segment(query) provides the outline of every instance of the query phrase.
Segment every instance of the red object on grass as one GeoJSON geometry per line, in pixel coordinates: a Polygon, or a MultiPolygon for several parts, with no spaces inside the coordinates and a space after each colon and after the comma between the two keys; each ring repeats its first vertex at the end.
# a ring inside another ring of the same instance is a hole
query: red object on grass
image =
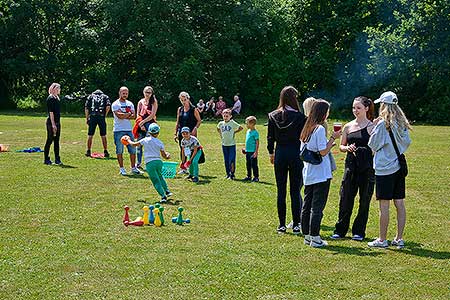
{"type": "Polygon", "coordinates": [[[123,222],[125,226],[129,225],[126,223],[129,223],[129,215],[128,210],[129,212],[129,208],[128,206],[124,206],[125,212],[123,219],[123,222]]]}

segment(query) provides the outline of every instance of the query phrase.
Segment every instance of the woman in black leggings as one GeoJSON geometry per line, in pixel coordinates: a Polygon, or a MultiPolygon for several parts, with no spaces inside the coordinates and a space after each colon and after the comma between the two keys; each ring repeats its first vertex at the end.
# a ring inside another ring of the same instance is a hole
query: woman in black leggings
{"type": "Polygon", "coordinates": [[[55,164],[60,165],[62,164],[59,153],[60,147],[59,143],[61,126],[60,123],[60,100],[59,96],[60,92],[60,84],[54,83],[48,88],[49,95],[47,98],[47,107],[48,117],[46,121],[47,137],[46,143],[44,149],[44,164],[48,165],[52,165],[49,154],[51,144],[54,143],[55,164]]]}
{"type": "Polygon", "coordinates": [[[297,98],[298,92],[293,86],[287,86],[281,90],[278,108],[269,114],[268,129],[267,139],[268,143],[267,147],[270,157],[270,161],[274,166],[277,188],[277,205],[279,221],[277,233],[286,233],[286,206],[287,180],[289,174],[291,205],[293,220],[293,234],[300,234],[300,221],[301,201],[300,191],[302,183],[302,174],[303,164],[299,157],[300,147],[300,134],[304,126],[306,118],[304,114],[300,111],[300,107],[297,98]],[[276,142],[276,150],[273,149],[276,142]]]}

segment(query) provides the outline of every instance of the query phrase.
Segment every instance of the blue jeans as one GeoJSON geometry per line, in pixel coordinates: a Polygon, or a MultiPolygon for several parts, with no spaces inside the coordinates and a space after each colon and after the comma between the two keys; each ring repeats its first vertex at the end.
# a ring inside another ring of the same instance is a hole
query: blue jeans
{"type": "MultiPolygon", "coordinates": [[[[123,154],[124,149],[124,145],[122,144],[121,139],[123,136],[127,135],[131,138],[133,137],[133,133],[130,131],[118,131],[114,132],[114,141],[116,148],[116,154],[123,154]]],[[[130,145],[127,145],[128,153],[131,154],[135,154],[136,152],[136,148],[130,145]]]]}
{"type": "Polygon", "coordinates": [[[227,176],[234,176],[235,170],[236,150],[236,145],[230,146],[223,146],[222,144],[222,148],[224,157],[224,162],[227,176]]]}

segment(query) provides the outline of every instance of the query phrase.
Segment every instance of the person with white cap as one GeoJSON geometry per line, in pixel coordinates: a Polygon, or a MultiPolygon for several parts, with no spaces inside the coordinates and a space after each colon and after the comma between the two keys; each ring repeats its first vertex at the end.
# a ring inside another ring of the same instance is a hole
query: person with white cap
{"type": "Polygon", "coordinates": [[[373,121],[375,125],[370,138],[368,144],[374,153],[374,165],[376,180],[376,197],[379,202],[380,214],[379,237],[373,241],[368,243],[369,247],[387,248],[389,244],[386,238],[389,221],[389,213],[390,201],[393,200],[397,211],[397,233],[391,244],[399,249],[404,248],[403,234],[406,221],[406,211],[404,203],[405,193],[406,161],[403,154],[407,149],[411,142],[409,134],[410,125],[404,113],[398,104],[398,99],[395,93],[389,91],[384,93],[373,103],[381,103],[379,111],[379,117],[373,121]]]}
{"type": "Polygon", "coordinates": [[[170,154],[165,151],[164,144],[157,138],[160,132],[160,126],[155,123],[151,123],[148,128],[147,136],[134,143],[129,137],[128,140],[131,146],[144,146],[144,161],[146,165],[146,170],[153,185],[156,190],[161,198],[160,202],[163,203],[167,202],[167,197],[173,196],[169,190],[166,181],[162,175],[162,171],[163,163],[161,159],[161,156],[166,159],[170,159],[170,154]]]}

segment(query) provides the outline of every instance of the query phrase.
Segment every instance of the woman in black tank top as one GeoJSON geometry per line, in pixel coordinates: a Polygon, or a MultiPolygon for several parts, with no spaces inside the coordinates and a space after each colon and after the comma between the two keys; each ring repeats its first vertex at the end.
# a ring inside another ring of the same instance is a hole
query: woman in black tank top
{"type": "Polygon", "coordinates": [[[340,150],[347,153],[345,164],[344,176],[341,184],[340,195],[339,214],[334,233],[331,238],[335,239],[344,238],[349,228],[355,198],[359,189],[359,204],[358,213],[354,221],[352,228],[352,240],[361,241],[365,238],[365,234],[370,202],[374,189],[374,176],[372,150],[368,147],[368,143],[370,136],[368,131],[373,125],[371,121],[373,118],[373,102],[369,99],[365,97],[356,97],[353,103],[353,113],[356,119],[346,124],[344,128],[341,140],[340,150]]]}
{"type": "MultiPolygon", "coordinates": [[[[179,95],[180,103],[181,101],[182,106],[178,108],[177,113],[177,118],[174,136],[174,140],[178,141],[180,149],[180,158],[182,159],[181,150],[182,152],[181,141],[182,140],[181,129],[184,127],[189,127],[191,135],[197,137],[197,130],[201,123],[200,113],[196,107],[191,104],[189,94],[186,92],[181,92],[179,95]]],[[[185,162],[183,161],[180,163],[182,164],[185,162]]]]}

